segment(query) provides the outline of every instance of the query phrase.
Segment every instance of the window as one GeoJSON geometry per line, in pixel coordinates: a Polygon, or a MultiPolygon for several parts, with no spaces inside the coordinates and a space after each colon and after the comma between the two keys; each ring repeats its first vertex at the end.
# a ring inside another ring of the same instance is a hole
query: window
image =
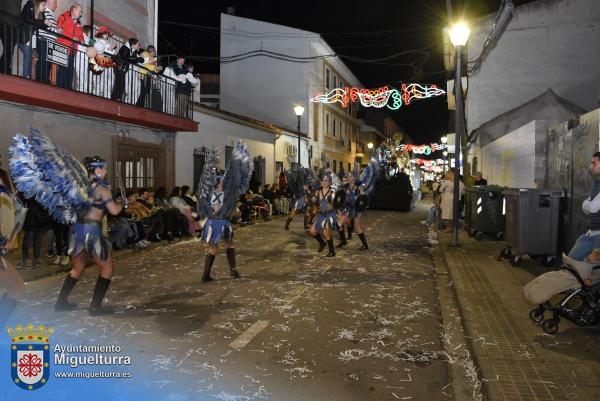
{"type": "Polygon", "coordinates": [[[136,190],[144,187],[153,189],[159,186],[164,186],[166,178],[164,168],[159,167],[165,162],[162,156],[166,153],[164,145],[159,145],[140,142],[134,140],[117,138],[113,143],[114,166],[113,177],[114,187],[118,186],[117,178],[119,175],[125,190],[136,190]]]}
{"type": "Polygon", "coordinates": [[[233,146],[226,146],[225,149],[225,166],[227,166],[228,165],[232,155],[233,150],[233,146]]]}
{"type": "Polygon", "coordinates": [[[334,173],[337,173],[337,161],[335,160],[333,160],[333,169],[334,173]]]}
{"type": "Polygon", "coordinates": [[[352,163],[348,163],[348,170],[346,171],[351,172],[352,171],[351,164],[352,163]]]}
{"type": "Polygon", "coordinates": [[[342,90],[344,87],[344,82],[340,79],[339,84],[339,86],[342,90]]]}
{"type": "Polygon", "coordinates": [[[343,124],[341,120],[338,123],[339,132],[340,136],[340,138],[343,138],[342,124],[343,124]]]}
{"type": "Polygon", "coordinates": [[[326,113],[325,116],[325,131],[327,135],[329,135],[331,134],[330,127],[330,117],[328,113],[326,113]]]}
{"type": "Polygon", "coordinates": [[[325,73],[326,71],[326,74],[325,85],[328,90],[330,88],[331,78],[331,73],[329,69],[330,68],[326,68],[325,73]]]}
{"type": "Polygon", "coordinates": [[[333,89],[337,88],[337,76],[335,75],[333,75],[333,89]]]}
{"type": "Polygon", "coordinates": [[[334,117],[332,120],[332,133],[333,137],[336,137],[336,120],[334,117]]]}

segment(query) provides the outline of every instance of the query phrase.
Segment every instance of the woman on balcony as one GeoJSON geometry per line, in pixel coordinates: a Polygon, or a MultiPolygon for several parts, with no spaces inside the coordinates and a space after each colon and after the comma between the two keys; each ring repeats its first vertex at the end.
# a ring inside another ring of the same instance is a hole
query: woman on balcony
{"type": "MultiPolygon", "coordinates": [[[[23,77],[28,79],[31,77],[32,59],[34,51],[37,47],[37,29],[44,29],[50,25],[50,22],[45,20],[44,12],[46,8],[46,0],[28,0],[23,7],[21,14],[21,18],[26,21],[19,28],[19,35],[18,46],[23,55],[23,77]]],[[[45,55],[38,55],[38,57],[45,57],[45,55]]]]}

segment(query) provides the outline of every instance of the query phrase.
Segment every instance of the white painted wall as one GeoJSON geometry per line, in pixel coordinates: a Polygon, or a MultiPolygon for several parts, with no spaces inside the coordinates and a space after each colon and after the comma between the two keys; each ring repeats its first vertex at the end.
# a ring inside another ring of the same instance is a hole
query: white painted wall
{"type": "Polygon", "coordinates": [[[225,168],[225,147],[233,145],[239,139],[246,143],[252,156],[261,156],[265,158],[266,168],[265,178],[267,183],[273,182],[275,167],[275,149],[274,145],[275,135],[271,132],[230,121],[210,114],[204,113],[196,109],[194,113],[194,120],[199,123],[198,132],[177,132],[175,142],[175,149],[176,159],[175,164],[177,185],[194,185],[193,158],[194,149],[204,146],[209,148],[213,146],[220,150],[220,168],[225,168]]]}
{"type": "MultiPolygon", "coordinates": [[[[313,159],[320,159],[321,150],[330,150],[340,152],[340,149],[328,149],[323,144],[323,134],[324,130],[322,114],[323,105],[310,103],[310,98],[324,90],[324,66],[322,58],[309,63],[296,63],[264,57],[255,57],[232,63],[220,63],[220,107],[225,110],[274,124],[296,132],[297,120],[292,108],[297,104],[301,104],[306,108],[301,120],[301,131],[308,134],[313,148],[313,159]],[[319,125],[314,124],[315,107],[319,109],[319,125]],[[314,142],[315,128],[318,132],[318,141],[314,142]]],[[[221,37],[220,56],[225,57],[240,54],[260,49],[298,57],[319,56],[335,53],[318,34],[293,28],[230,15],[221,14],[221,37]]],[[[339,58],[327,58],[327,62],[349,83],[354,86],[362,87],[361,83],[339,58]]],[[[302,157],[303,166],[308,166],[308,158],[302,157]]]]}
{"type": "Polygon", "coordinates": [[[481,148],[481,170],[483,177],[487,179],[489,185],[499,185],[514,188],[536,188],[535,177],[536,154],[535,149],[536,125],[536,121],[532,121],[481,148]]]}
{"type": "MultiPolygon", "coordinates": [[[[290,134],[283,134],[277,140],[275,146],[276,161],[283,162],[283,166],[286,170],[291,168],[291,163],[297,163],[297,156],[288,156],[287,151],[287,146],[292,145],[298,147],[298,137],[290,134]]],[[[300,154],[301,164],[304,166],[308,166],[308,148],[310,141],[304,138],[301,138],[300,149],[300,154]]]]}
{"type": "MultiPolygon", "coordinates": [[[[515,8],[511,22],[497,45],[484,62],[479,73],[469,77],[467,104],[467,127],[469,132],[495,117],[539,95],[551,87],[556,94],[587,110],[598,107],[600,96],[600,14],[600,0],[541,0],[515,8]]],[[[476,58],[491,27],[493,15],[474,27],[468,45],[468,56],[470,60],[476,58]]]]}
{"type": "MultiPolygon", "coordinates": [[[[305,112],[301,120],[301,125],[306,131],[309,117],[307,104],[309,99],[308,74],[309,64],[288,62],[266,57],[255,57],[232,63],[220,63],[220,92],[222,109],[272,123],[295,131],[297,124],[297,118],[292,108],[297,104],[305,105],[305,112]]],[[[309,56],[309,38],[288,37],[291,34],[309,36],[318,39],[319,35],[312,33],[279,25],[238,17],[226,14],[221,14],[221,33],[220,56],[225,57],[261,49],[301,57],[309,56]],[[273,34],[252,36],[243,32],[268,32],[273,34]]]]}

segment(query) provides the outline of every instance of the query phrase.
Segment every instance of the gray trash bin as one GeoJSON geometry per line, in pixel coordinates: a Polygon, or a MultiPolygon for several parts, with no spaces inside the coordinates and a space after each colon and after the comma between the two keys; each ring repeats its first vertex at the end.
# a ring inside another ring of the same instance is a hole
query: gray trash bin
{"type": "Polygon", "coordinates": [[[522,255],[527,254],[533,258],[541,257],[544,265],[551,265],[558,253],[559,219],[561,200],[564,196],[564,191],[559,190],[533,189],[510,189],[503,192],[506,203],[506,239],[509,245],[500,252],[502,256],[509,259],[513,266],[521,265],[522,255]]]}

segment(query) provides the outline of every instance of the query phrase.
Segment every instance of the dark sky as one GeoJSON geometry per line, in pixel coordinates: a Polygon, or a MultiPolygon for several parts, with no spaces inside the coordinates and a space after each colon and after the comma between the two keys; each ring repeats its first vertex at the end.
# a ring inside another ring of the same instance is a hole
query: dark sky
{"type": "MultiPolygon", "coordinates": [[[[381,58],[409,50],[424,49],[418,52],[411,52],[379,64],[343,60],[367,88],[372,88],[386,84],[398,87],[404,82],[434,83],[445,89],[446,76],[443,69],[442,46],[442,28],[448,24],[445,0],[429,0],[309,1],[263,0],[219,1],[159,1],[159,52],[164,55],[179,52],[193,56],[219,56],[219,35],[220,13],[225,12],[228,6],[233,6],[237,15],[320,33],[336,53],[368,59],[381,58]],[[171,22],[202,26],[202,28],[180,27],[171,22]]],[[[447,106],[445,96],[414,102],[398,111],[388,111],[418,144],[435,140],[447,132],[447,106]]],[[[498,10],[501,0],[451,0],[454,14],[469,17],[481,16],[498,10]]],[[[196,73],[219,73],[218,62],[196,62],[196,73]]],[[[516,6],[533,0],[512,0],[516,6]]]]}

